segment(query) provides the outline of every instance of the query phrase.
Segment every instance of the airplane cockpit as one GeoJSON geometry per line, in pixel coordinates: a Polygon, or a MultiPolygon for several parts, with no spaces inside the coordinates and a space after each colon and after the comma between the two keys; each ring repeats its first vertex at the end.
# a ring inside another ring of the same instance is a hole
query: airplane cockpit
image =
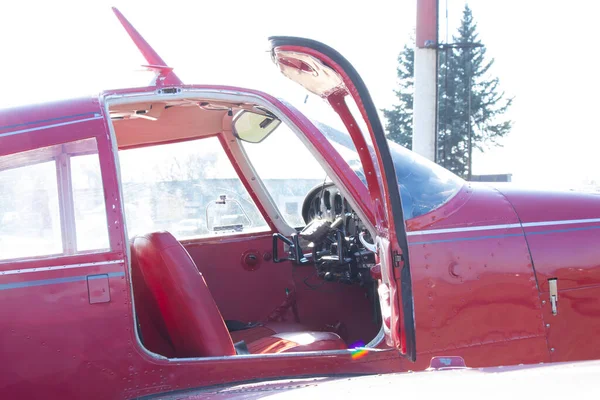
{"type": "MultiPolygon", "coordinates": [[[[330,155],[355,173],[353,189],[337,185],[336,173],[292,122],[276,115],[266,104],[232,96],[226,100],[206,95],[202,98],[178,95],[168,100],[117,97],[107,102],[117,142],[126,222],[131,245],[133,288],[140,340],[152,352],[169,358],[202,357],[242,354],[338,350],[358,345],[374,348],[384,346],[377,288],[378,273],[375,260],[374,228],[352,196],[367,194],[361,163],[347,134],[315,121],[318,130],[327,138],[330,155]],[[189,292],[184,298],[176,294],[183,284],[189,292]]],[[[398,171],[408,177],[401,186],[408,216],[421,215],[444,202],[463,186],[460,179],[427,167],[407,151],[408,158],[396,161],[398,171]],[[426,183],[433,193],[428,198],[418,185],[426,183]]],[[[401,149],[393,149],[395,158],[405,157],[401,149]]]]}

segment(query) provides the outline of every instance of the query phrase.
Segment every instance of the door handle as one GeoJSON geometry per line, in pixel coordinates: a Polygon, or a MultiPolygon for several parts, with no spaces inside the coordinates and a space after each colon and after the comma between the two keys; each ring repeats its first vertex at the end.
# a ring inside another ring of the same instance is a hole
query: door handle
{"type": "Polygon", "coordinates": [[[553,278],[548,280],[549,288],[550,300],[552,312],[553,315],[557,315],[558,313],[557,305],[558,301],[557,278],[553,278]]]}

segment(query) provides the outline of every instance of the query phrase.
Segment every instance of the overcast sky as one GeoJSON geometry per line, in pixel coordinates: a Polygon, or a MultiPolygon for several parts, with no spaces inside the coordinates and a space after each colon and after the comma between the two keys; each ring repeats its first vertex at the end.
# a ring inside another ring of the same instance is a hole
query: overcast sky
{"type": "MultiPolygon", "coordinates": [[[[296,103],[303,101],[303,92],[280,75],[269,60],[267,37],[271,35],[295,35],[319,40],[337,49],[351,61],[365,80],[378,107],[383,108],[393,105],[396,80],[396,58],[414,28],[416,2],[411,0],[350,2],[305,0],[301,2],[275,1],[114,1],[97,0],[88,2],[3,2],[0,6],[0,72],[2,76],[0,107],[96,93],[104,89],[143,85],[149,82],[149,74],[138,71],[143,60],[113,15],[110,6],[117,6],[186,83],[218,83],[260,89],[296,103]]],[[[470,0],[470,4],[479,27],[480,37],[496,63],[491,72],[500,78],[502,88],[516,99],[509,115],[515,122],[514,129],[503,142],[504,147],[475,155],[474,173],[513,173],[513,181],[531,185],[577,186],[585,180],[600,180],[600,159],[597,155],[596,93],[600,93],[600,84],[596,78],[597,63],[593,47],[598,7],[594,1],[470,0]]],[[[464,0],[448,0],[450,34],[454,31],[461,16],[464,0]]],[[[440,39],[445,40],[445,0],[440,0],[440,39]]]]}

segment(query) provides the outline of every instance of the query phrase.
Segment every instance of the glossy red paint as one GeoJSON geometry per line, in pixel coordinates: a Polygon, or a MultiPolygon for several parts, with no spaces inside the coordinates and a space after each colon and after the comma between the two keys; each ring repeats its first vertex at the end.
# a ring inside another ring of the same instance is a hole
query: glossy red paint
{"type": "Polygon", "coordinates": [[[600,330],[600,305],[598,301],[600,297],[600,248],[597,244],[600,239],[600,199],[598,195],[572,192],[538,192],[507,187],[500,188],[519,214],[533,259],[536,274],[540,289],[549,348],[552,361],[562,361],[600,358],[600,352],[588,338],[596,335],[600,330]],[[548,279],[556,279],[558,288],[556,314],[552,310],[548,279]]]}
{"type": "Polygon", "coordinates": [[[511,355],[515,358],[508,364],[519,363],[525,358],[531,362],[548,360],[539,294],[526,241],[516,213],[502,194],[485,186],[475,186],[462,194],[461,205],[444,219],[440,219],[426,230],[409,232],[411,260],[414,266],[413,277],[419,353],[436,354],[452,353],[463,357],[472,366],[504,364],[511,355]],[[539,342],[543,353],[521,354],[515,353],[503,354],[494,351],[497,343],[517,342],[523,340],[539,342]],[[490,231],[452,232],[427,234],[429,230],[451,229],[458,226],[463,227],[492,226],[501,224],[518,226],[490,231]],[[474,347],[479,349],[476,357],[462,353],[474,347]]]}
{"type": "Polygon", "coordinates": [[[590,360],[600,358],[600,353],[592,337],[596,337],[600,331],[600,324],[598,320],[600,316],[600,308],[598,301],[600,290],[598,286],[559,290],[558,295],[558,314],[553,314],[548,296],[544,296],[543,314],[548,338],[548,346],[550,353],[551,361],[590,360]]]}
{"type": "MultiPolygon", "coordinates": [[[[35,397],[42,393],[46,398],[77,397],[99,398],[130,397],[176,389],[236,380],[252,379],[257,376],[272,376],[341,372],[391,370],[397,362],[394,354],[377,354],[367,357],[360,363],[352,362],[350,354],[324,358],[317,356],[293,357],[294,364],[280,358],[252,360],[189,360],[176,363],[152,356],[141,348],[135,333],[130,286],[129,270],[126,266],[127,261],[123,251],[103,254],[35,260],[4,264],[0,295],[3,303],[2,316],[4,322],[0,333],[2,342],[12,344],[2,355],[11,363],[11,370],[0,378],[0,389],[6,397],[35,397]],[[89,275],[109,274],[111,302],[89,305],[86,281],[89,275]],[[5,275],[11,268],[26,269],[56,267],[84,261],[90,262],[100,260],[121,261],[107,265],[99,263],[79,268],[61,268],[16,275],[5,275]],[[34,354],[39,361],[33,365],[23,354],[34,354]],[[31,311],[23,312],[23,301],[32,306],[31,311]]],[[[29,149],[57,142],[56,135],[36,135],[28,143],[29,149]]],[[[109,169],[103,177],[107,193],[118,192],[115,169],[109,169]]],[[[62,129],[59,140],[80,138],[80,128],[74,124],[62,129]]],[[[107,196],[107,207],[112,216],[114,206],[121,217],[119,196],[107,196]]],[[[99,144],[103,165],[111,166],[113,157],[99,144]]],[[[237,247],[247,248],[242,236],[237,247]]],[[[115,224],[115,229],[123,235],[121,224],[115,224]]],[[[1,149],[5,149],[5,138],[12,136],[3,136],[1,149]]],[[[240,269],[238,256],[236,256],[236,268],[240,269]]],[[[107,138],[106,131],[98,133],[107,138]]],[[[20,146],[15,151],[25,149],[20,146]]]]}
{"type": "MultiPolygon", "coordinates": [[[[364,169],[366,178],[367,184],[373,190],[370,190],[371,198],[371,204],[376,205],[382,204],[379,200],[381,193],[380,184],[377,177],[378,173],[375,168],[372,156],[369,151],[366,141],[356,121],[348,108],[345,98],[347,95],[347,91],[336,91],[335,93],[328,96],[327,101],[343,120],[345,125],[350,128],[349,132],[353,139],[358,145],[356,149],[364,169]]],[[[381,217],[375,222],[379,223],[383,214],[383,210],[377,210],[376,214],[381,217]]]]}
{"type": "Polygon", "coordinates": [[[548,292],[548,278],[558,278],[560,290],[600,285],[600,248],[596,245],[600,239],[600,198],[597,194],[569,192],[539,192],[500,187],[500,191],[506,195],[518,214],[523,224],[535,266],[536,273],[542,292],[548,292]]]}
{"type": "MultiPolygon", "coordinates": [[[[1,293],[4,306],[0,312],[4,322],[0,333],[2,341],[11,345],[3,349],[4,361],[10,361],[11,367],[0,377],[0,389],[4,398],[34,398],[42,395],[46,398],[131,398],[152,393],[254,378],[315,374],[393,370],[396,358],[393,354],[369,356],[365,360],[368,364],[352,362],[351,356],[325,357],[315,356],[293,357],[293,362],[281,358],[205,360],[195,359],[170,361],[153,357],[141,349],[133,332],[133,322],[128,285],[124,277],[110,278],[111,303],[88,305],[85,281],[41,286],[10,290],[6,289],[1,293]],[[36,306],[23,313],[23,299],[36,306]],[[26,354],[33,355],[37,361],[33,361],[26,354]]],[[[88,271],[92,273],[124,270],[124,265],[108,269],[100,266],[88,271]]]]}
{"type": "MultiPolygon", "coordinates": [[[[168,359],[144,349],[137,334],[137,324],[156,317],[133,312],[145,295],[132,291],[132,279],[139,280],[130,265],[114,150],[117,146],[103,105],[110,96],[157,92],[155,87],[107,91],[98,99],[80,99],[0,111],[0,156],[92,137],[96,138],[102,173],[110,249],[101,252],[0,261],[0,351],[6,367],[0,375],[1,398],[130,398],[176,390],[250,380],[299,376],[378,373],[426,369],[432,356],[446,355],[461,356],[470,367],[599,358],[594,339],[600,327],[598,250],[596,244],[600,230],[600,198],[590,195],[529,192],[505,188],[498,190],[482,185],[466,185],[448,202],[429,213],[407,221],[417,333],[417,363],[407,362],[398,352],[380,345],[380,350],[353,361],[351,352],[290,354],[230,357],[168,359]],[[558,278],[557,314],[552,311],[547,280],[558,278]]],[[[349,286],[336,291],[319,291],[297,284],[312,274],[311,267],[293,267],[288,263],[274,264],[271,258],[271,233],[245,234],[216,239],[191,240],[183,243],[207,284],[223,319],[264,322],[286,299],[286,289],[294,290],[299,324],[291,307],[283,317],[287,333],[300,329],[348,331],[346,342],[373,337],[379,327],[365,323],[372,314],[360,288],[349,286]],[[258,267],[247,268],[243,260],[250,250],[262,259],[258,267]]],[[[327,140],[307,118],[287,104],[261,92],[226,86],[180,85],[181,89],[244,93],[262,99],[291,121],[335,174],[367,219],[379,228],[388,223],[374,208],[370,193],[327,140]]],[[[151,349],[172,358],[177,354],[173,347],[163,343],[151,349]]],[[[254,332],[257,337],[278,332],[267,324],[268,332],[254,332]]],[[[335,348],[344,347],[336,338],[335,348]]],[[[163,331],[154,336],[157,344],[163,331]]],[[[269,214],[259,203],[262,214],[269,214]]]]}
{"type": "Polygon", "coordinates": [[[77,121],[86,120],[83,124],[77,122],[77,126],[84,126],[85,133],[77,135],[81,138],[94,136],[99,132],[105,132],[104,121],[100,118],[102,114],[98,99],[80,99],[36,105],[4,110],[0,116],[0,133],[3,137],[3,144],[0,148],[0,155],[5,155],[41,147],[73,141],[73,130],[68,128],[77,121]],[[42,136],[41,131],[45,132],[42,136]]]}

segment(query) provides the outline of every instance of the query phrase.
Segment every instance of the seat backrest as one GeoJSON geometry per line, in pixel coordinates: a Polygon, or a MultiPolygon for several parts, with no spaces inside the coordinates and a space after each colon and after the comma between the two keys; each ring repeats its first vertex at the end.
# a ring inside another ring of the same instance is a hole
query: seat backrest
{"type": "MultiPolygon", "coordinates": [[[[132,267],[140,270],[133,273],[134,294],[136,285],[136,277],[144,281],[138,284],[146,289],[152,301],[144,304],[142,299],[135,299],[136,310],[146,307],[158,307],[158,312],[145,313],[161,317],[169,337],[169,341],[173,348],[175,358],[236,355],[235,349],[223,319],[203,277],[184,247],[169,232],[157,232],[135,237],[132,241],[131,249],[133,260],[132,267]]],[[[142,326],[142,337],[144,337],[144,326],[142,326]]]]}
{"type": "Polygon", "coordinates": [[[148,287],[141,272],[136,254],[133,250],[133,241],[131,241],[131,260],[132,284],[133,288],[136,319],[141,340],[145,347],[152,352],[171,358],[175,358],[175,351],[170,341],[170,337],[168,333],[157,302],[148,287]]]}

